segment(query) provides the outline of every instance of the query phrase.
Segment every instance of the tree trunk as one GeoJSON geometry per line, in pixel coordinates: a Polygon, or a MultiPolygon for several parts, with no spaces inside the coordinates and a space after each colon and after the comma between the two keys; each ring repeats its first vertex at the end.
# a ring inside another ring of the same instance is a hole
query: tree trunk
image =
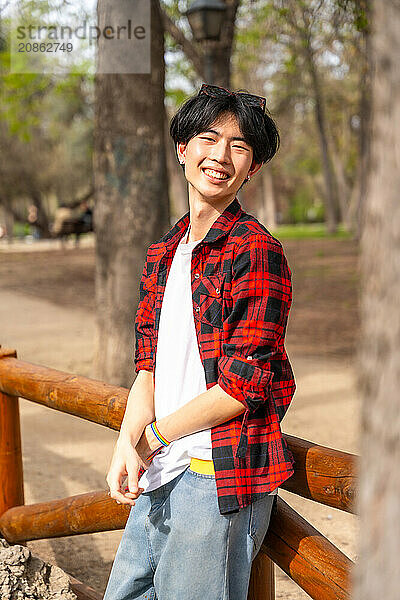
{"type": "Polygon", "coordinates": [[[42,196],[40,192],[34,190],[31,193],[32,204],[33,203],[37,210],[37,220],[36,225],[40,232],[41,237],[47,239],[51,238],[51,235],[49,227],[49,222],[47,214],[42,201],[42,196]]]}
{"type": "Polygon", "coordinates": [[[338,205],[340,210],[341,220],[345,226],[347,231],[352,231],[352,223],[350,219],[350,212],[352,192],[347,180],[345,172],[345,166],[341,157],[334,147],[334,143],[332,141],[331,148],[331,154],[336,176],[338,195],[338,205]]]}
{"type": "Polygon", "coordinates": [[[211,83],[227,88],[230,88],[231,70],[231,59],[232,49],[231,44],[227,47],[223,45],[217,46],[215,54],[214,65],[214,79],[211,83]]]}
{"type": "MultiPolygon", "coordinates": [[[[354,237],[358,240],[361,235],[362,217],[363,208],[367,191],[366,184],[371,166],[370,146],[371,130],[371,40],[370,26],[363,28],[362,37],[363,61],[361,67],[361,77],[360,86],[361,90],[360,107],[359,157],[359,182],[356,206],[354,211],[353,226],[354,237]]],[[[369,24],[371,9],[369,0],[364,0],[363,5],[369,24]]]]}
{"type": "Polygon", "coordinates": [[[400,544],[399,526],[400,518],[400,394],[400,316],[399,309],[400,287],[400,206],[399,198],[400,180],[400,157],[398,133],[400,129],[400,3],[388,0],[381,0],[374,3],[372,50],[373,55],[371,169],[367,190],[362,238],[362,263],[363,283],[361,361],[360,381],[363,398],[362,417],[359,510],[361,521],[359,545],[359,560],[355,570],[355,600],[398,600],[400,584],[400,571],[399,566],[400,544]]]}
{"type": "MultiPolygon", "coordinates": [[[[219,41],[202,42],[203,62],[203,70],[206,83],[217,85],[230,89],[231,81],[231,66],[232,46],[234,37],[237,12],[240,4],[240,0],[225,0],[227,10],[224,19],[219,41]],[[212,54],[211,66],[207,61],[207,54],[210,58],[210,51],[212,54]]],[[[203,74],[198,74],[203,78],[203,74]]]]}
{"type": "Polygon", "coordinates": [[[3,205],[3,210],[5,225],[6,232],[6,236],[8,243],[12,243],[14,238],[14,216],[10,210],[8,209],[7,205],[3,205]]]}
{"type": "Polygon", "coordinates": [[[275,192],[274,181],[272,173],[269,165],[263,166],[260,173],[261,177],[262,205],[262,222],[268,230],[273,231],[277,229],[277,210],[275,192]]]}
{"type": "MultiPolygon", "coordinates": [[[[134,322],[139,295],[139,283],[147,249],[169,229],[168,188],[165,151],[164,66],[164,42],[158,0],[151,0],[151,74],[96,74],[96,95],[94,171],[95,197],[94,223],[96,232],[96,289],[97,323],[94,364],[94,376],[109,383],[130,387],[134,378],[134,322]]],[[[99,20],[103,18],[104,4],[99,0],[98,7],[99,20]]]]}
{"type": "Polygon", "coordinates": [[[327,129],[324,105],[323,96],[311,48],[308,48],[306,54],[310,74],[313,87],[315,106],[315,116],[321,151],[322,163],[325,186],[324,200],[325,208],[325,219],[328,233],[333,233],[337,230],[338,220],[337,191],[337,185],[329,151],[327,129]]]}
{"type": "Polygon", "coordinates": [[[178,161],[174,147],[174,143],[169,133],[169,125],[170,119],[168,115],[168,119],[165,120],[165,137],[167,164],[168,171],[169,191],[171,216],[174,222],[189,210],[188,195],[188,184],[181,166],[178,161]]]}

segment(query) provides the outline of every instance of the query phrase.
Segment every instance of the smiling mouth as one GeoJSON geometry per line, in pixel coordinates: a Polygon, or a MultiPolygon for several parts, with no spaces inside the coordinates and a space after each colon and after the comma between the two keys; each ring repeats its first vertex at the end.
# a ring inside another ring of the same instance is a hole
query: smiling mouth
{"type": "Polygon", "coordinates": [[[224,181],[230,178],[230,176],[208,168],[203,168],[202,171],[205,175],[210,181],[217,182],[224,181]]]}

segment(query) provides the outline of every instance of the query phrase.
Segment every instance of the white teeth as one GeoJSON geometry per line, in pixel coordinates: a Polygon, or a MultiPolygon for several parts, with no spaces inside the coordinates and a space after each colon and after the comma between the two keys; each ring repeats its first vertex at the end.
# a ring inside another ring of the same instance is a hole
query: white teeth
{"type": "Polygon", "coordinates": [[[203,171],[213,177],[220,179],[227,179],[228,177],[228,175],[223,174],[219,172],[207,168],[203,171]]]}

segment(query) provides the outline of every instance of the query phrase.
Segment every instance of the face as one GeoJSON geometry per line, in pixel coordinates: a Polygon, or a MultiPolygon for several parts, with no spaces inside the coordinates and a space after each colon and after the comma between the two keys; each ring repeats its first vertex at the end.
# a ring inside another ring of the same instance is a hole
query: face
{"type": "Polygon", "coordinates": [[[244,141],[235,116],[229,113],[223,115],[206,130],[192,138],[187,144],[181,143],[177,145],[178,156],[180,161],[185,163],[185,176],[189,184],[189,194],[199,194],[202,198],[223,200],[235,197],[238,190],[248,175],[252,175],[262,166],[253,162],[253,151],[250,145],[244,141]]]}

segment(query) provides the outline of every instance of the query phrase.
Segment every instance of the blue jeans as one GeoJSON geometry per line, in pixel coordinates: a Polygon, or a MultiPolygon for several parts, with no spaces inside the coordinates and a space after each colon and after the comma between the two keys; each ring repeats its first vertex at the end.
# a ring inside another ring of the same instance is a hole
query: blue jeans
{"type": "Polygon", "coordinates": [[[122,538],[116,554],[103,600],[247,600],[252,561],[258,552],[268,528],[275,495],[267,495],[235,513],[221,515],[218,508],[215,476],[196,473],[188,467],[173,480],[153,491],[141,494],[131,508],[122,538]]]}
{"type": "Polygon", "coordinates": [[[236,513],[221,515],[218,509],[215,476],[197,473],[188,467],[171,481],[157,489],[140,495],[131,509],[121,541],[117,551],[103,600],[247,600],[252,561],[258,552],[268,528],[275,495],[267,495],[236,513]]]}

